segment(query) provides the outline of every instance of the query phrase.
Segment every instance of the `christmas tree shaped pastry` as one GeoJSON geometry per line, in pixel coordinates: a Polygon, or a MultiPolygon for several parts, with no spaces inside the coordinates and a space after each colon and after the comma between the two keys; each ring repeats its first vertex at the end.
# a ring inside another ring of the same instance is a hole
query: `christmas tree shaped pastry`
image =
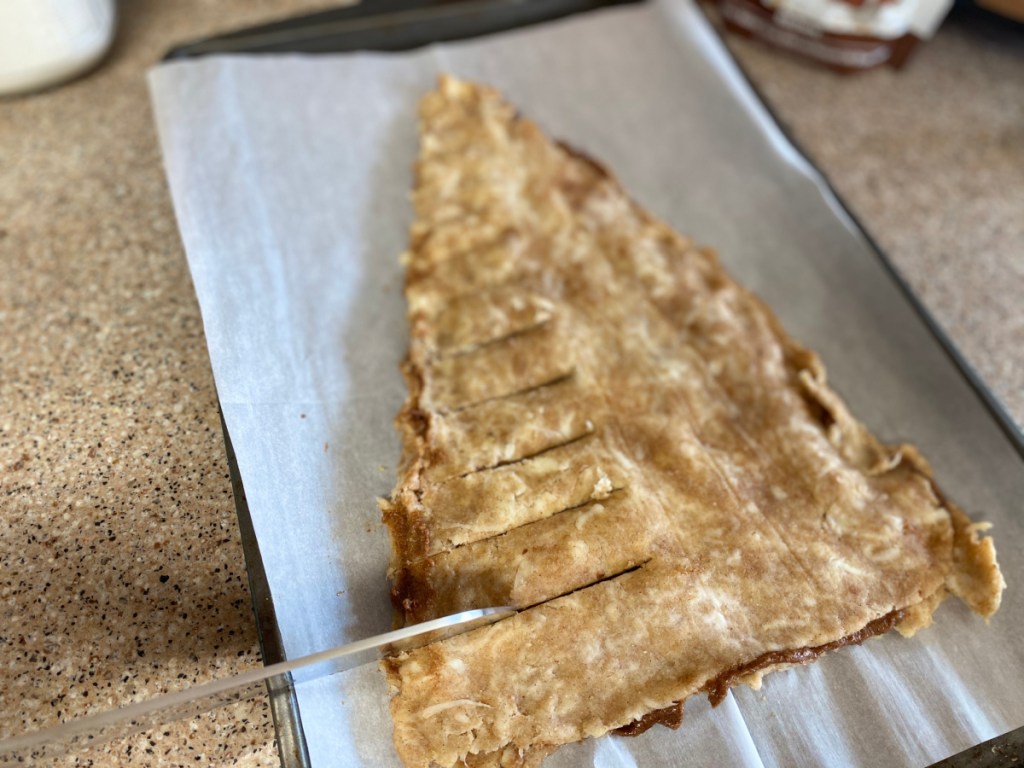
{"type": "Polygon", "coordinates": [[[408,766],[532,766],[560,745],[615,730],[637,734],[658,721],[678,726],[684,699],[703,692],[716,704],[736,682],[758,685],[761,674],[895,628],[907,635],[928,624],[938,603],[951,592],[986,618],[997,610],[1003,585],[991,539],[938,492],[925,461],[912,446],[884,447],[855,419],[828,385],[820,359],[788,336],[767,306],[727,275],[711,251],[696,246],[638,207],[600,164],[547,138],[491,89],[445,77],[420,103],[421,138],[406,284],[411,340],[404,371],[411,394],[398,419],[404,446],[397,487],[383,508],[394,546],[390,569],[395,604],[410,623],[473,607],[510,604],[522,610],[513,618],[387,661],[397,751],[408,766]]]}

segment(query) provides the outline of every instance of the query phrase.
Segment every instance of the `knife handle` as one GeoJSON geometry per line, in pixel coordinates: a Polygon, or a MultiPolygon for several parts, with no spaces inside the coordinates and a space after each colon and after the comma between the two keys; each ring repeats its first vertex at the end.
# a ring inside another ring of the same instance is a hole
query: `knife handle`
{"type": "Polygon", "coordinates": [[[0,766],[31,765],[43,759],[52,759],[72,751],[100,745],[110,740],[127,736],[161,725],[195,717],[218,708],[264,695],[289,690],[295,684],[324,677],[487,625],[516,613],[514,608],[500,607],[471,610],[414,625],[327,650],[127,705],[121,708],[86,716],[60,725],[35,731],[0,742],[0,766]]]}

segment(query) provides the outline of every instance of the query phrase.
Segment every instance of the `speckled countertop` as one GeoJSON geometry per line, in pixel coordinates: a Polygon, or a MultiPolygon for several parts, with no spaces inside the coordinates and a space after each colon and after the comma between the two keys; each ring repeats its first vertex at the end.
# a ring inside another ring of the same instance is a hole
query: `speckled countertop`
{"type": "MultiPolygon", "coordinates": [[[[184,0],[172,3],[138,0],[121,4],[120,33],[110,56],[96,73],[58,90],[0,103],[0,602],[0,735],[4,736],[258,665],[259,651],[201,320],[173,219],[143,75],[175,43],[322,5],[322,0],[184,0]]],[[[1024,421],[1024,110],[1024,33],[956,14],[904,70],[841,78],[747,41],[731,40],[738,56],[790,130],[811,154],[1019,423],[1024,421]]],[[[259,700],[194,721],[160,729],[67,760],[68,765],[277,765],[267,702],[259,700]]]]}

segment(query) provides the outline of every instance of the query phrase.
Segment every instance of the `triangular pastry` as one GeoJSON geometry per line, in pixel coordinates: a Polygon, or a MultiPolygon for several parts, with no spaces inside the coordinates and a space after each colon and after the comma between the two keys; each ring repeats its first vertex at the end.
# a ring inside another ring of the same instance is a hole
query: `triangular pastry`
{"type": "Polygon", "coordinates": [[[948,591],[986,618],[997,610],[1003,585],[991,539],[938,493],[926,463],[912,446],[883,447],[829,389],[819,358],[789,338],[767,306],[727,275],[711,251],[696,247],[637,206],[599,163],[548,139],[491,89],[445,77],[420,105],[421,136],[406,283],[411,339],[404,371],[411,394],[397,421],[405,443],[398,485],[383,509],[394,542],[391,574],[395,604],[410,623],[474,607],[510,604],[522,610],[513,618],[387,661],[396,749],[407,766],[532,766],[560,745],[615,730],[635,734],[660,721],[678,726],[683,700],[703,691],[717,704],[736,682],[758,683],[761,674],[897,627],[907,635],[926,625],[948,591]]]}

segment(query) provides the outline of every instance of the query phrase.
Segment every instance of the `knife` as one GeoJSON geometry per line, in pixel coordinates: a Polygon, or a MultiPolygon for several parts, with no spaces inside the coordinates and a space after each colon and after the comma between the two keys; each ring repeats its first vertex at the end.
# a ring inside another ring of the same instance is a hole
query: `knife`
{"type": "Polygon", "coordinates": [[[94,746],[160,725],[197,716],[220,707],[288,689],[295,684],[324,677],[487,625],[515,614],[516,610],[510,607],[493,607],[466,611],[406,627],[327,650],[130,704],[120,708],[90,715],[61,724],[0,741],[0,766],[31,764],[41,758],[54,758],[73,750],[94,746]]]}

